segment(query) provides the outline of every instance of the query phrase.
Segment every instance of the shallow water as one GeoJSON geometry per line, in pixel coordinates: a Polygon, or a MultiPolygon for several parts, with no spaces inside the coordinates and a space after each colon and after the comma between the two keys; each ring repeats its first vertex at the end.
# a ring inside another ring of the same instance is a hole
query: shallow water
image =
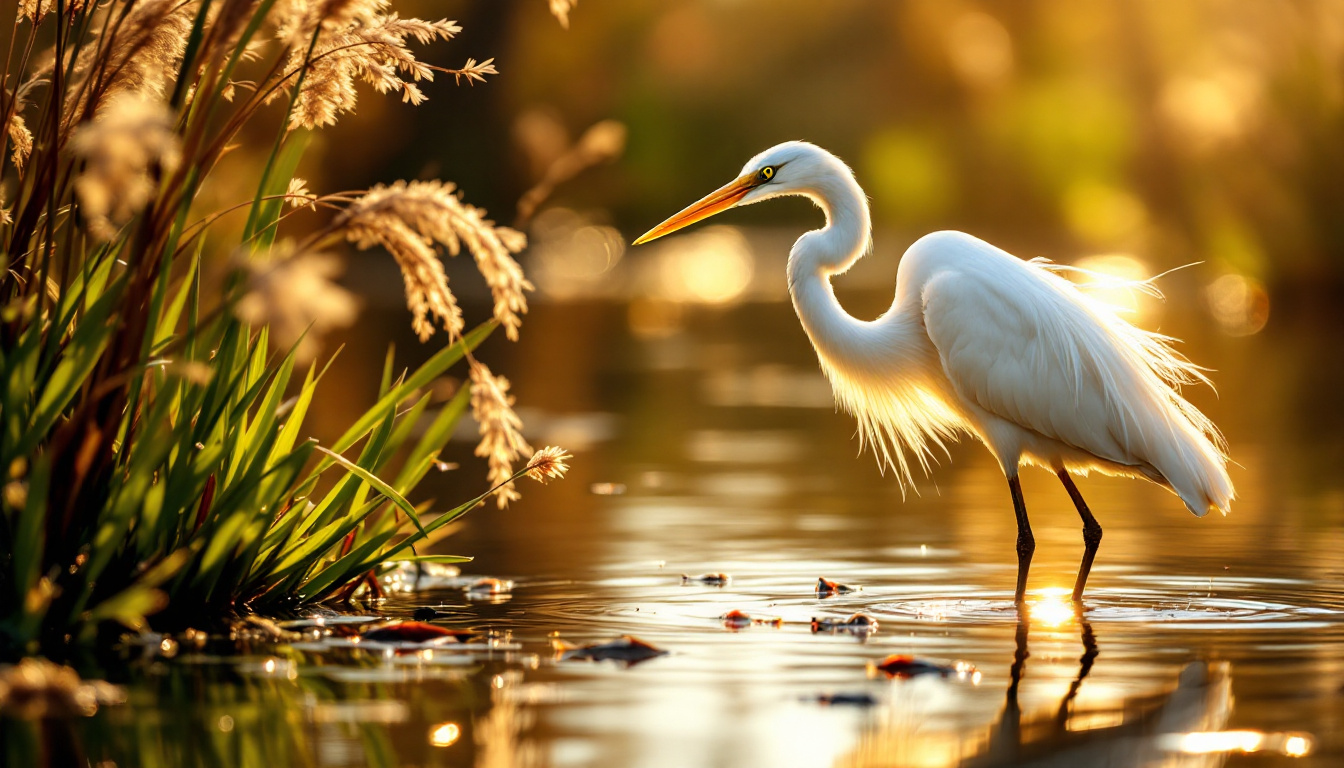
{"type": "MultiPolygon", "coordinates": [[[[1168,332],[1191,337],[1191,356],[1215,369],[1221,395],[1192,393],[1229,437],[1240,500],[1227,518],[1194,519],[1166,491],[1135,481],[1090,478],[1079,483],[1106,532],[1080,617],[1066,598],[1082,547],[1078,519],[1058,482],[1042,471],[1023,475],[1037,543],[1028,616],[1012,607],[1014,525],[1005,480],[982,447],[962,444],[907,498],[856,449],[850,420],[835,413],[788,305],[768,301],[716,310],[682,310],[670,327],[642,337],[628,332],[621,304],[540,305],[509,372],[523,402],[533,404],[534,441],[574,447],[574,471],[563,483],[525,489],[528,498],[508,511],[483,510],[443,549],[477,555],[467,572],[516,580],[512,594],[480,601],[453,589],[391,600],[371,610],[398,617],[426,604],[451,612],[443,625],[494,631],[492,642],[412,654],[300,646],[235,660],[182,656],[139,663],[129,676],[131,703],[35,738],[56,758],[66,749],[99,765],[775,766],[1073,766],[1344,765],[1344,500],[1337,320],[1287,317],[1249,339],[1216,337],[1200,315],[1162,318],[1168,332]],[[637,665],[556,660],[551,633],[576,644],[632,634],[671,652],[637,665]],[[890,653],[971,665],[964,673],[889,679],[868,667],[890,653]],[[813,633],[812,617],[844,618],[857,610],[878,619],[876,634],[813,633]],[[718,618],[732,609],[783,622],[732,630],[718,618]],[[820,599],[813,590],[819,576],[862,587],[853,593],[820,599]],[[682,583],[681,574],[730,573],[725,587],[682,583]],[[839,694],[858,702],[826,704],[817,697],[839,694]]],[[[881,298],[862,294],[848,298],[858,313],[881,298]]]]}

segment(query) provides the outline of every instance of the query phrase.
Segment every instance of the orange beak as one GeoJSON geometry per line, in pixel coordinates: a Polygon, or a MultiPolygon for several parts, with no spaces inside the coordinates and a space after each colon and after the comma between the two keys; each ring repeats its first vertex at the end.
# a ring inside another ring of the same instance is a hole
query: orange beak
{"type": "Polygon", "coordinates": [[[634,245],[646,243],[712,216],[737,204],[751,190],[763,183],[756,174],[749,174],[739,178],[717,190],[679,212],[655,227],[634,241],[634,245]]]}

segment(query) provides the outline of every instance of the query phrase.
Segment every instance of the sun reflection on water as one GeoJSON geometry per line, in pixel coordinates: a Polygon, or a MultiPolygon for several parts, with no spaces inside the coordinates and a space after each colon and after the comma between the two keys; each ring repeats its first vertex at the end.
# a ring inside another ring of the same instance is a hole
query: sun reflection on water
{"type": "Polygon", "coordinates": [[[1071,592],[1067,588],[1059,587],[1053,587],[1042,590],[1039,598],[1029,604],[1028,609],[1031,620],[1035,622],[1050,628],[1056,628],[1066,625],[1074,619],[1076,615],[1075,607],[1070,600],[1071,592]]]}
{"type": "Polygon", "coordinates": [[[1172,750],[1188,754],[1239,753],[1275,752],[1291,757],[1302,757],[1311,753],[1313,742],[1311,735],[1300,733],[1268,733],[1252,730],[1236,730],[1232,731],[1194,732],[1174,735],[1166,740],[1165,746],[1172,750]]]}

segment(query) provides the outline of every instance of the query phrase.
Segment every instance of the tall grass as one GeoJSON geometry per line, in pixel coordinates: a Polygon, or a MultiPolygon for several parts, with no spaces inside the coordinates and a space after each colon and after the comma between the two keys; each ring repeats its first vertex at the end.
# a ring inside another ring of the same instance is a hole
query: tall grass
{"type": "Polygon", "coordinates": [[[180,624],[224,611],[321,601],[349,593],[374,567],[444,533],[447,524],[494,493],[501,505],[518,496],[512,481],[529,472],[540,479],[564,471],[562,451],[533,451],[523,440],[507,382],[474,357],[473,351],[497,327],[516,339],[530,287],[513,256],[526,245],[524,235],[489,221],[445,182],[398,183],[360,192],[318,196],[294,175],[310,133],[355,110],[361,88],[419,103],[437,73],[472,83],[495,73],[491,60],[447,70],[418,61],[408,44],[448,41],[462,30],[452,22],[400,18],[385,0],[22,0],[6,46],[0,102],[0,603],[0,655],[11,655],[90,639],[105,622],[140,628],[157,611],[160,624],[180,624]],[[389,355],[377,402],[330,446],[306,438],[304,420],[322,381],[316,336],[354,320],[356,301],[334,282],[333,248],[385,248],[402,270],[415,331],[427,341],[440,329],[447,343],[417,370],[398,374],[389,355]],[[489,477],[482,494],[436,514],[405,499],[432,467],[459,419],[470,407],[480,424],[489,477]],[[439,260],[443,251],[471,253],[494,296],[493,319],[469,332],[439,260]],[[427,385],[461,362],[471,383],[446,402],[432,403],[427,385]],[[229,185],[212,181],[251,173],[251,199],[218,202],[229,185]],[[247,143],[261,128],[275,137],[253,153],[247,143]],[[283,236],[299,214],[309,217],[302,236],[283,236]]]}

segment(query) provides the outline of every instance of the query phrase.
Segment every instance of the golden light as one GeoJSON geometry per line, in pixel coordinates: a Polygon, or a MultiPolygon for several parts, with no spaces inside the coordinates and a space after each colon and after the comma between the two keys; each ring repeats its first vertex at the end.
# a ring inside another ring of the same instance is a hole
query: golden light
{"type": "Polygon", "coordinates": [[[529,251],[529,277],[542,293],[552,298],[567,300],[609,295],[619,283],[611,274],[625,255],[625,243],[619,232],[612,227],[592,221],[582,213],[562,208],[552,208],[541,212],[532,224],[532,245],[529,251]]]}
{"type": "Polygon", "coordinates": [[[1223,732],[1194,732],[1185,734],[1181,741],[1180,751],[1193,754],[1201,754],[1238,751],[1247,753],[1259,751],[1264,740],[1264,734],[1256,731],[1225,731],[1223,732]]]}
{"type": "Polygon", "coordinates": [[[754,258],[745,237],[735,227],[711,226],[667,241],[660,249],[657,288],[660,297],[677,302],[713,304],[722,304],[737,300],[750,284],[754,270],[754,258]]]}
{"type": "Polygon", "coordinates": [[[946,39],[947,51],[953,68],[963,81],[970,85],[983,87],[995,85],[1005,80],[1012,70],[1014,62],[1013,42],[1010,34],[1003,24],[991,15],[977,11],[970,11],[960,15],[949,28],[946,39]]]}
{"type": "Polygon", "coordinates": [[[1159,114],[1192,151],[1205,152],[1241,137],[1253,128],[1263,89],[1260,76],[1251,69],[1227,67],[1204,76],[1186,75],[1174,78],[1163,87],[1159,102],[1159,114]]]}
{"type": "Polygon", "coordinates": [[[1148,267],[1142,260],[1128,254],[1102,254],[1084,257],[1075,261],[1074,266],[1100,275],[1102,279],[1089,281],[1087,276],[1074,276],[1079,282],[1087,284],[1087,293],[1106,304],[1124,309],[1143,317],[1159,301],[1133,285],[1149,278],[1151,274],[1148,267]]]}
{"type": "Polygon", "coordinates": [[[1282,750],[1285,755],[1296,757],[1306,756],[1310,751],[1311,744],[1310,740],[1303,736],[1296,735],[1286,738],[1282,750]]]}
{"type": "Polygon", "coordinates": [[[1206,288],[1205,293],[1211,315],[1225,333],[1235,336],[1253,335],[1263,329],[1269,317],[1270,304],[1268,293],[1259,281],[1242,275],[1229,274],[1218,278],[1206,288]]]}
{"type": "Polygon", "coordinates": [[[1194,732],[1179,735],[1173,745],[1176,750],[1187,754],[1250,753],[1265,751],[1277,752],[1290,757],[1301,757],[1309,754],[1313,746],[1311,735],[1300,733],[1267,733],[1251,730],[1234,730],[1236,731],[1194,732]]]}
{"type": "Polygon", "coordinates": [[[1065,192],[1061,203],[1066,220],[1073,231],[1095,245],[1112,247],[1121,242],[1127,242],[1137,234],[1141,234],[1146,226],[1148,217],[1146,208],[1139,198],[1127,190],[1117,186],[1092,180],[1073,182],[1065,192]]]}
{"type": "Polygon", "coordinates": [[[452,722],[447,722],[433,726],[430,732],[429,741],[432,746],[441,747],[447,747],[457,742],[461,735],[461,731],[460,726],[452,722]]]}
{"type": "Polygon", "coordinates": [[[1073,620],[1075,616],[1075,609],[1071,601],[1071,590],[1061,587],[1052,587],[1044,590],[1038,599],[1030,604],[1029,611],[1031,620],[1051,627],[1061,626],[1073,620]]]}
{"type": "Polygon", "coordinates": [[[683,325],[683,314],[682,305],[668,300],[655,298],[641,298],[630,302],[627,312],[629,328],[635,336],[648,339],[669,337],[680,331],[683,325]]]}

